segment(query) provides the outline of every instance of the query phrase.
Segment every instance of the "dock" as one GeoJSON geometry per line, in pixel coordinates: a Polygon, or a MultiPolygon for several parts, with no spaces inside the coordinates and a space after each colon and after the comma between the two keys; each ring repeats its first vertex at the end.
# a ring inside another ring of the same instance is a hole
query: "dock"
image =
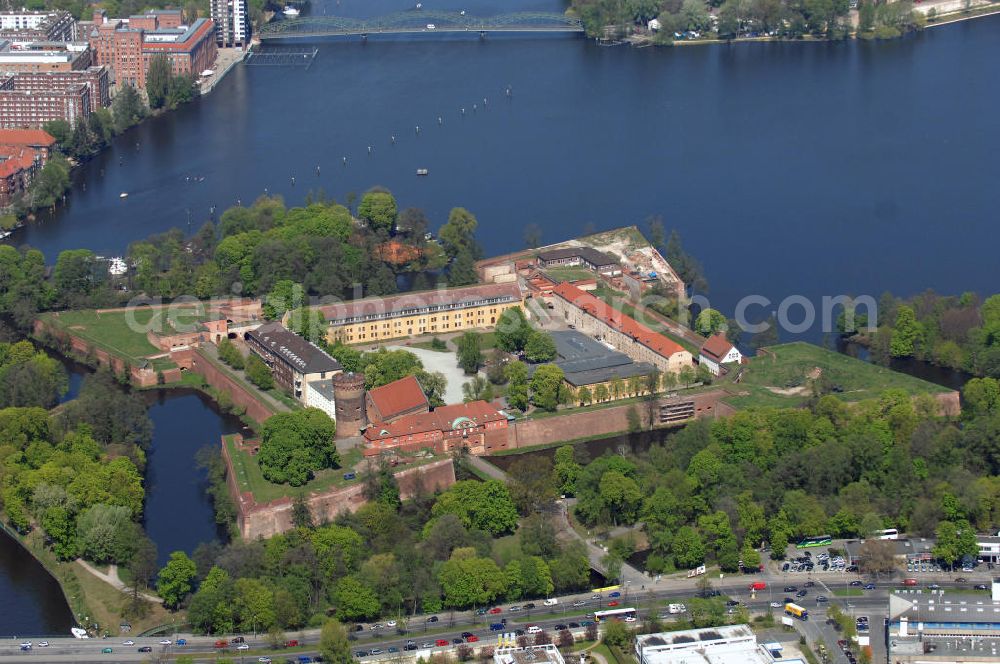
{"type": "Polygon", "coordinates": [[[318,54],[318,47],[269,46],[250,50],[246,59],[247,65],[258,66],[269,66],[302,67],[309,68],[318,54]]]}

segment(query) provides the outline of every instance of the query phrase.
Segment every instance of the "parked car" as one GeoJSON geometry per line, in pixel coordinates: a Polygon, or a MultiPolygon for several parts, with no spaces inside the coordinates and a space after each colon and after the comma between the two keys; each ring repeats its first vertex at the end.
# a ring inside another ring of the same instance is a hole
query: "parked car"
{"type": "Polygon", "coordinates": [[[828,598],[824,595],[818,595],[816,598],[817,603],[823,603],[828,602],[828,598]]]}
{"type": "Polygon", "coordinates": [[[611,598],[617,598],[621,597],[621,592],[617,591],[614,591],[609,594],[610,599],[611,598]]]}
{"type": "Polygon", "coordinates": [[[435,642],[435,646],[439,647],[443,647],[449,645],[449,641],[442,639],[437,639],[435,642]]]}
{"type": "Polygon", "coordinates": [[[431,616],[426,619],[426,622],[431,623],[433,623],[438,622],[439,618],[436,616],[431,616]]]}
{"type": "Polygon", "coordinates": [[[471,643],[477,642],[479,640],[477,636],[476,635],[472,635],[466,638],[466,642],[471,643]]]}
{"type": "MultiPolygon", "coordinates": [[[[553,606],[558,604],[558,598],[549,598],[544,600],[543,604],[546,606],[553,606]]],[[[620,596],[618,593],[613,593],[609,596],[613,597],[620,596]]]]}
{"type": "Polygon", "coordinates": [[[343,475],[343,479],[347,481],[353,480],[357,477],[355,472],[348,472],[343,475]]]}
{"type": "Polygon", "coordinates": [[[790,592],[795,592],[799,589],[795,586],[790,586],[792,585],[788,586],[785,586],[783,590],[787,593],[790,592]]]}

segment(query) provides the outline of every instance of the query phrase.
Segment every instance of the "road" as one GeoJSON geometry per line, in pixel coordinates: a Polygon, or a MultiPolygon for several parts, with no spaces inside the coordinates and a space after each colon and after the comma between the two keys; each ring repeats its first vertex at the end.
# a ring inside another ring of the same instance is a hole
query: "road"
{"type": "MultiPolygon", "coordinates": [[[[391,647],[402,649],[410,638],[419,644],[440,639],[451,641],[467,631],[477,634],[481,644],[492,644],[494,639],[488,625],[506,617],[509,630],[523,629],[533,624],[550,631],[558,624],[584,620],[586,613],[606,608],[611,598],[592,599],[590,592],[560,598],[559,605],[512,612],[504,605],[501,615],[479,615],[470,611],[440,614],[436,622],[428,623],[423,615],[409,619],[405,633],[385,628],[374,630],[368,628],[356,633],[355,650],[364,652],[378,647],[384,652],[391,647]],[[584,602],[581,606],[573,606],[573,602],[584,602]]],[[[18,646],[22,639],[0,639],[0,662],[44,661],[49,662],[129,662],[150,660],[151,654],[137,652],[140,646],[152,646],[154,655],[193,655],[196,661],[214,661],[218,653],[213,648],[216,637],[182,635],[177,636],[188,640],[185,646],[160,646],[158,637],[134,638],[134,646],[122,646],[124,638],[78,640],[70,638],[50,638],[48,648],[36,647],[29,653],[20,652],[18,646]],[[112,648],[112,653],[101,653],[107,647],[112,648]]],[[[253,649],[244,653],[230,649],[227,656],[233,659],[243,656],[246,662],[254,662],[264,654],[276,662],[302,655],[314,655],[317,651],[307,649],[318,644],[319,630],[286,634],[286,639],[295,639],[306,648],[293,651],[269,650],[263,638],[246,637],[253,649]]],[[[648,611],[660,611],[667,601],[692,597],[695,590],[692,582],[683,587],[630,592],[617,599],[623,607],[638,607],[640,618],[648,611]]],[[[782,600],[781,584],[751,598],[746,577],[732,577],[712,584],[714,588],[748,605],[752,612],[767,612],[769,602],[782,600]]],[[[811,639],[822,638],[831,650],[836,650],[835,633],[825,627],[825,606],[812,599],[820,591],[817,586],[806,600],[800,600],[813,614],[812,620],[796,625],[811,639]]],[[[872,617],[872,626],[881,625],[880,610],[883,616],[887,603],[887,589],[897,584],[883,584],[876,590],[849,600],[858,612],[863,611],[872,617]]],[[[376,661],[376,657],[366,657],[364,661],[376,661]]]]}

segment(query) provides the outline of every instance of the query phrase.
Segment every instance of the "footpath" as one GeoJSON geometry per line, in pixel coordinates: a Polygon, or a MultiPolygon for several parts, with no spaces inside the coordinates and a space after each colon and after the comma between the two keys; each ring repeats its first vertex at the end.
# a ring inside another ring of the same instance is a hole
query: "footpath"
{"type": "MultiPolygon", "coordinates": [[[[122,582],[118,574],[118,568],[116,564],[109,565],[108,572],[104,573],[92,566],[81,558],[79,558],[74,561],[91,574],[120,591],[124,593],[131,593],[132,589],[122,582]]],[[[163,602],[162,598],[146,593],[139,593],[140,596],[147,601],[155,603],[162,604],[163,602]]]]}

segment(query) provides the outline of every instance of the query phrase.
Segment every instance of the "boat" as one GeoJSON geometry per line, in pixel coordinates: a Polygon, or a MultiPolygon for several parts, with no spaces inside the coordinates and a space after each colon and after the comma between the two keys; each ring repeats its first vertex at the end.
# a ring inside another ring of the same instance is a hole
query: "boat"
{"type": "Polygon", "coordinates": [[[74,627],[70,630],[73,637],[79,639],[85,639],[90,638],[85,629],[77,627],[74,627]]]}
{"type": "Polygon", "coordinates": [[[121,194],[120,192],[120,198],[123,199],[127,198],[130,195],[126,192],[122,192],[121,194]]]}
{"type": "Polygon", "coordinates": [[[428,169],[424,168],[420,168],[416,170],[416,174],[419,176],[427,176],[429,173],[428,169]]]}
{"type": "Polygon", "coordinates": [[[283,9],[283,14],[287,16],[295,17],[300,15],[300,10],[290,5],[286,5],[283,9]]]}

